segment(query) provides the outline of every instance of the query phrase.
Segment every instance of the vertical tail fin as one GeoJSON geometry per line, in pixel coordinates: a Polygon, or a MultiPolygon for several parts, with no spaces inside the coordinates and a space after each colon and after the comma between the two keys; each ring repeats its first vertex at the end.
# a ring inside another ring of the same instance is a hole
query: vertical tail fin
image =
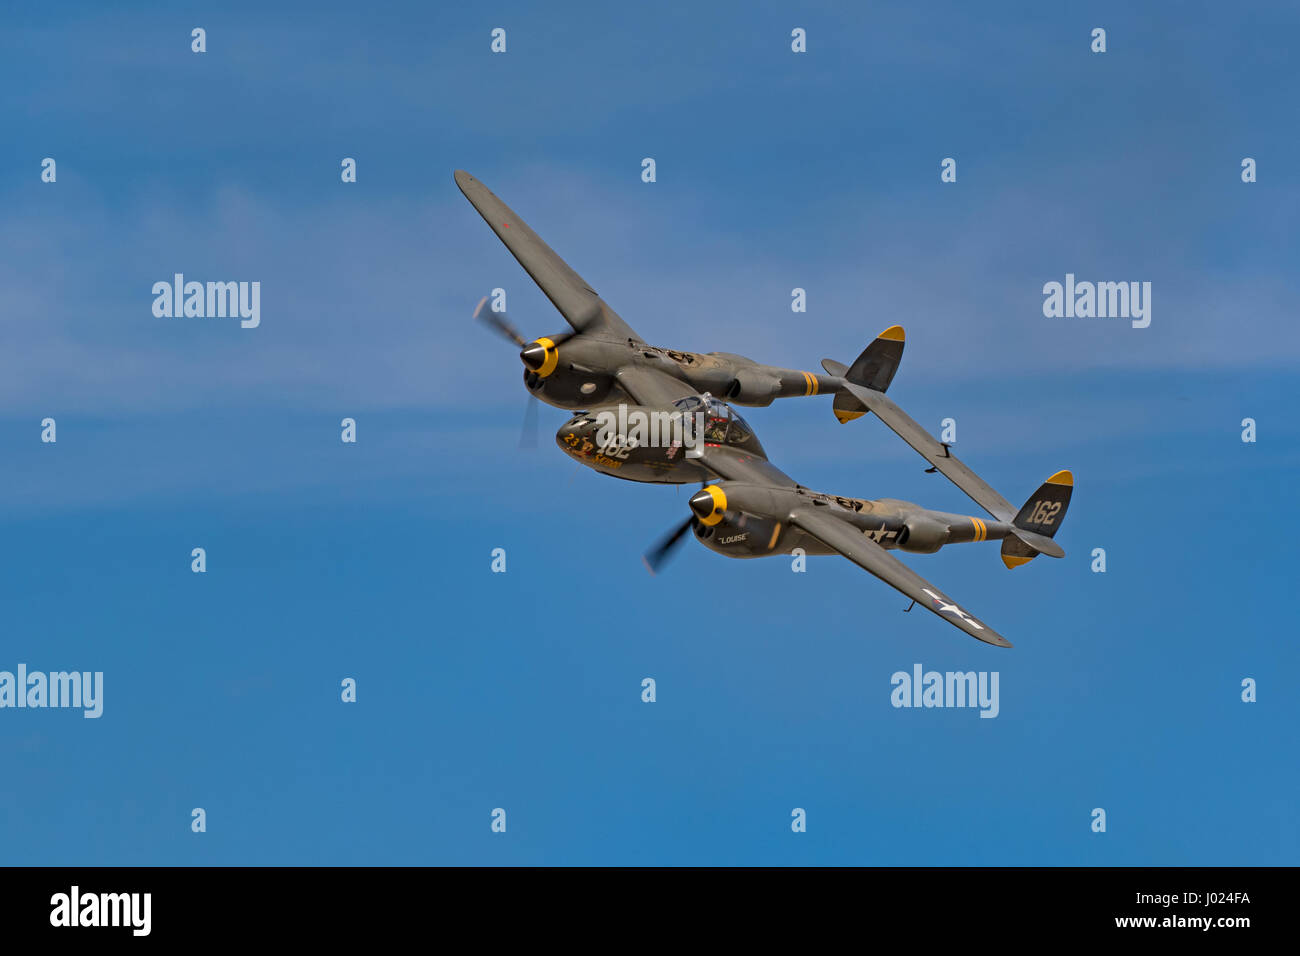
{"type": "MultiPolygon", "coordinates": [[[[851,366],[845,367],[840,363],[825,359],[822,364],[828,373],[839,376],[856,385],[882,392],[887,390],[900,364],[905,342],[905,334],[902,327],[895,325],[881,332],[859,356],[851,366]]],[[[833,410],[838,421],[842,424],[860,417],[868,412],[866,405],[842,388],[834,397],[833,410]]]]}
{"type": "Polygon", "coordinates": [[[1063,520],[1072,494],[1073,478],[1071,471],[1062,470],[1048,478],[1020,510],[1013,521],[1012,534],[1004,538],[1001,553],[1004,564],[1010,569],[1024,564],[1043,552],[1055,557],[1063,556],[1065,551],[1051,541],[1063,520]]]}

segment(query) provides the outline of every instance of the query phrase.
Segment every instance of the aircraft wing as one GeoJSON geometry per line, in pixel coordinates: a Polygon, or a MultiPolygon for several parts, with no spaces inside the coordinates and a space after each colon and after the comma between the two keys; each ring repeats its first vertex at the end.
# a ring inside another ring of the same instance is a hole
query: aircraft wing
{"type": "Polygon", "coordinates": [[[612,341],[642,340],[599,296],[592,288],[521,219],[482,183],[463,170],[457,170],[454,175],[457,185],[511,253],[567,321],[577,332],[612,341]]]}
{"type": "MultiPolygon", "coordinates": [[[[790,487],[796,487],[796,482],[764,458],[734,448],[721,445],[705,445],[701,459],[702,463],[722,479],[790,487]]],[[[616,380],[637,404],[652,406],[670,406],[685,397],[702,397],[693,387],[665,372],[646,366],[622,366],[615,375],[616,380]]]]}
{"type": "Polygon", "coordinates": [[[651,367],[632,365],[625,365],[618,369],[614,377],[621,387],[640,405],[664,407],[673,405],[681,399],[690,397],[701,398],[701,394],[690,385],[674,376],[651,367]]]}
{"type": "Polygon", "coordinates": [[[863,403],[890,428],[917,451],[932,465],[996,519],[1009,523],[1014,520],[1018,510],[961,461],[949,453],[947,449],[883,393],[846,382],[841,386],[863,403]]]}
{"type": "Polygon", "coordinates": [[[878,544],[842,520],[831,514],[800,508],[791,513],[789,523],[799,528],[976,639],[1001,647],[1012,647],[1011,643],[966,611],[878,544]]]}
{"type": "Polygon", "coordinates": [[[766,459],[735,448],[724,446],[706,445],[701,460],[719,479],[792,488],[798,486],[795,481],[766,459]]]}

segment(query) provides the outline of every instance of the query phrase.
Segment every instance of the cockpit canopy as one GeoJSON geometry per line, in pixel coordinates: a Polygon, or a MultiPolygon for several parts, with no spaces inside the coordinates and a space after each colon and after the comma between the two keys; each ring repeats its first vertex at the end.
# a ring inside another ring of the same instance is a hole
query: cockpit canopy
{"type": "Polygon", "coordinates": [[[727,404],[706,394],[703,398],[692,396],[680,399],[673,404],[693,421],[697,412],[704,412],[704,440],[706,444],[737,446],[761,455],[763,451],[752,429],[744,419],[727,404]]]}

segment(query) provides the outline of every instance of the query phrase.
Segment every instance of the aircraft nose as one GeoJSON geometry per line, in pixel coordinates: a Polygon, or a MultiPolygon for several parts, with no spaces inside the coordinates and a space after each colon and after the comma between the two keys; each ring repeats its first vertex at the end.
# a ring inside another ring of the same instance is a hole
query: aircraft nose
{"type": "Polygon", "coordinates": [[[547,355],[545,347],[539,343],[535,342],[527,345],[519,353],[521,360],[526,367],[535,372],[540,370],[546,362],[547,355]]]}
{"type": "Polygon", "coordinates": [[[580,415],[566,423],[557,430],[556,437],[557,442],[562,448],[580,450],[584,440],[591,440],[591,424],[587,419],[580,415]]]}

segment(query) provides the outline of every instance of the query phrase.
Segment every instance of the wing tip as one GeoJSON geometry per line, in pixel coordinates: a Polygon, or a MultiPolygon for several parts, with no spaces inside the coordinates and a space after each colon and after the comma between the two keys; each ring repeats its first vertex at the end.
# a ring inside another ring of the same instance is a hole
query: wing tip
{"type": "Polygon", "coordinates": [[[453,177],[456,184],[460,189],[468,198],[470,189],[476,185],[482,186],[470,173],[462,169],[458,169],[454,171],[453,177]]]}

